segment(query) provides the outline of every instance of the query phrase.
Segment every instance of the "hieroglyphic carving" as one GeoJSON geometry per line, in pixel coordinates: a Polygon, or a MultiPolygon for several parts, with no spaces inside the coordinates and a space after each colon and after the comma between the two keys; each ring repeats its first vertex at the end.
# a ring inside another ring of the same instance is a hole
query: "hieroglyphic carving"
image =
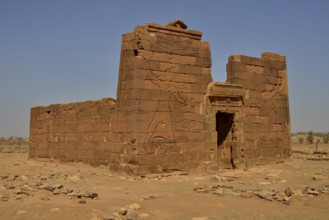
{"type": "Polygon", "coordinates": [[[175,127],[182,127],[186,129],[193,129],[196,125],[196,119],[190,116],[183,116],[183,112],[196,112],[196,105],[191,103],[192,99],[187,97],[186,94],[180,92],[176,85],[168,83],[172,80],[167,74],[175,72],[169,67],[159,72],[150,70],[148,59],[142,56],[145,63],[144,67],[147,71],[147,80],[149,80],[159,89],[157,89],[160,93],[160,98],[157,102],[152,118],[149,123],[147,130],[147,135],[144,141],[144,149],[149,153],[162,153],[167,151],[176,152],[180,151],[180,149],[177,145],[175,135],[176,131],[175,127]],[[177,111],[182,113],[177,115],[177,111]],[[175,123],[179,123],[179,125],[175,125],[175,123]]]}
{"type": "Polygon", "coordinates": [[[160,52],[170,54],[176,54],[188,56],[197,56],[198,54],[198,48],[194,47],[192,47],[192,42],[190,39],[182,37],[178,37],[170,36],[166,34],[162,33],[151,33],[145,30],[138,30],[136,33],[136,45],[137,49],[141,49],[160,52]]]}
{"type": "Polygon", "coordinates": [[[169,108],[172,116],[172,120],[174,121],[174,127],[177,128],[184,128],[187,130],[191,131],[195,129],[197,125],[198,122],[194,114],[174,114],[172,113],[178,110],[180,111],[178,112],[189,113],[196,113],[198,109],[198,107],[200,107],[193,103],[193,99],[192,98],[188,98],[186,94],[184,93],[176,92],[171,94],[169,100],[170,100],[169,104],[169,108]]]}
{"type": "MultiPolygon", "coordinates": [[[[266,91],[262,93],[262,98],[264,99],[264,103],[263,107],[268,106],[272,109],[275,114],[278,114],[278,100],[279,100],[283,97],[283,93],[285,86],[285,82],[284,78],[277,77],[276,82],[276,84],[271,84],[270,80],[265,78],[265,81],[267,81],[267,83],[265,83],[265,87],[266,91]]],[[[279,74],[279,70],[270,62],[269,61],[268,66],[268,67],[270,71],[273,75],[278,76],[279,74]]]]}

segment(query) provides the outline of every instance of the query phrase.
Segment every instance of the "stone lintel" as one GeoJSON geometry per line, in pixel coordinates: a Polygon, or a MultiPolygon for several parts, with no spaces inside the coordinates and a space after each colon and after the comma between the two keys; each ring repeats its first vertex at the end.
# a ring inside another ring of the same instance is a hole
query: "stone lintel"
{"type": "Polygon", "coordinates": [[[209,84],[207,88],[207,96],[218,96],[237,97],[242,97],[242,99],[245,95],[245,92],[243,86],[237,84],[233,84],[218,82],[213,82],[209,84]]]}

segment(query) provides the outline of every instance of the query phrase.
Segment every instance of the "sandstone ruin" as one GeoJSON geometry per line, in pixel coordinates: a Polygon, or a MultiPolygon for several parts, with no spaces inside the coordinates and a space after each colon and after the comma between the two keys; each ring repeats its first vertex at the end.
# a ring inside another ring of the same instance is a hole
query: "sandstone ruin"
{"type": "Polygon", "coordinates": [[[29,158],[43,157],[59,159],[63,161],[81,161],[97,165],[108,164],[111,170],[137,174],[165,172],[179,170],[191,172],[203,172],[210,169],[225,168],[237,168],[279,160],[291,155],[289,106],[286,61],[285,56],[266,52],[259,58],[237,55],[229,56],[227,66],[227,79],[225,83],[213,82],[211,74],[211,56],[209,43],[201,40],[202,32],[187,29],[187,25],[178,19],[166,25],[149,23],[145,26],[137,26],[134,31],[123,35],[117,93],[117,99],[106,98],[101,100],[37,107],[31,108],[29,158]]]}

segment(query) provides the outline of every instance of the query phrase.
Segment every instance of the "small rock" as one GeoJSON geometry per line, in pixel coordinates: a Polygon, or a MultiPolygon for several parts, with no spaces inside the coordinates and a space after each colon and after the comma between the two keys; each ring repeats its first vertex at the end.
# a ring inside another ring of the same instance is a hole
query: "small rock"
{"type": "Polygon", "coordinates": [[[291,200],[287,200],[289,201],[283,201],[282,203],[286,205],[290,205],[291,204],[291,200]]]}
{"type": "Polygon", "coordinates": [[[80,177],[76,175],[72,175],[74,176],[69,176],[68,179],[70,181],[73,183],[76,183],[80,181],[80,177]]]}
{"type": "Polygon", "coordinates": [[[120,212],[113,212],[112,215],[113,217],[117,217],[114,219],[120,218],[118,217],[123,217],[118,213],[120,212]]]}
{"type": "Polygon", "coordinates": [[[12,191],[14,192],[12,193],[17,194],[24,194],[24,192],[20,189],[16,189],[12,191]]]}
{"type": "Polygon", "coordinates": [[[29,193],[25,190],[19,189],[17,189],[13,191],[13,193],[18,194],[29,195],[29,193]]]}
{"type": "Polygon", "coordinates": [[[129,220],[137,220],[138,218],[138,212],[135,210],[128,210],[128,211],[125,216],[126,216],[126,219],[129,220]]]}
{"type": "Polygon", "coordinates": [[[296,196],[304,196],[303,192],[299,189],[297,189],[293,191],[293,195],[296,196]]]}
{"type": "Polygon", "coordinates": [[[48,185],[43,189],[50,191],[54,191],[55,189],[55,187],[50,185],[48,185]]]}
{"type": "Polygon", "coordinates": [[[137,181],[141,180],[143,178],[140,176],[134,176],[133,179],[137,181]]]}
{"type": "Polygon", "coordinates": [[[225,195],[236,196],[240,196],[241,194],[231,189],[225,189],[224,193],[225,195]]]}
{"type": "Polygon", "coordinates": [[[274,197],[272,198],[278,201],[283,201],[283,196],[282,196],[277,193],[271,197],[274,197]]]}
{"type": "Polygon", "coordinates": [[[1,175],[0,178],[2,180],[7,179],[9,177],[6,175],[1,175]]]}
{"type": "Polygon", "coordinates": [[[44,184],[40,181],[36,182],[35,181],[34,186],[35,186],[39,188],[39,186],[42,186],[44,184]]]}
{"type": "Polygon", "coordinates": [[[78,197],[79,199],[79,196],[76,192],[72,191],[73,192],[66,194],[69,196],[74,197],[78,197]]]}
{"type": "Polygon", "coordinates": [[[28,183],[29,179],[27,176],[23,175],[22,174],[21,179],[24,183],[28,183]]]}
{"type": "Polygon", "coordinates": [[[133,210],[138,210],[142,207],[137,203],[134,203],[130,205],[129,208],[133,210]]]}
{"type": "Polygon", "coordinates": [[[280,191],[276,193],[278,194],[278,195],[282,197],[286,196],[285,192],[284,191],[280,191]]]}
{"type": "Polygon", "coordinates": [[[223,181],[229,181],[230,182],[235,180],[235,178],[231,177],[220,177],[220,180],[223,181]]]}
{"type": "Polygon", "coordinates": [[[151,195],[149,196],[148,196],[142,199],[143,200],[150,200],[158,198],[160,198],[160,197],[152,195],[151,195]]]}
{"type": "Polygon", "coordinates": [[[273,201],[273,197],[270,195],[269,195],[264,198],[264,199],[269,201],[273,201]]]}
{"type": "Polygon", "coordinates": [[[62,191],[60,189],[56,188],[53,192],[54,195],[58,195],[61,194],[62,191]]]}
{"type": "Polygon", "coordinates": [[[68,194],[73,192],[73,189],[70,189],[67,188],[63,189],[62,193],[64,194],[68,194]]]}
{"type": "Polygon", "coordinates": [[[188,176],[188,173],[184,171],[173,171],[172,174],[176,176],[188,176]]]}
{"type": "Polygon", "coordinates": [[[307,188],[306,191],[308,194],[317,196],[318,195],[321,193],[319,192],[314,189],[307,188]]]}
{"type": "Polygon", "coordinates": [[[76,197],[80,198],[85,197],[85,198],[89,198],[89,192],[83,191],[79,191],[79,189],[75,194],[74,192],[70,194],[74,194],[76,197]]]}
{"type": "Polygon", "coordinates": [[[215,176],[211,177],[210,182],[216,183],[220,180],[216,177],[215,176]]]}
{"type": "Polygon", "coordinates": [[[92,199],[99,197],[98,196],[98,194],[93,192],[91,193],[89,193],[88,197],[92,199]]]}
{"type": "Polygon", "coordinates": [[[287,196],[284,196],[283,199],[283,201],[289,201],[291,199],[287,196]]]}
{"type": "Polygon", "coordinates": [[[267,181],[261,181],[263,182],[258,182],[259,185],[270,185],[272,183],[267,181]]]}
{"type": "Polygon", "coordinates": [[[15,175],[11,175],[7,177],[6,180],[9,181],[15,181],[16,177],[15,175]]]}
{"type": "Polygon", "coordinates": [[[56,185],[52,185],[52,187],[59,189],[63,188],[63,185],[61,184],[54,184],[56,185]]]}
{"type": "Polygon", "coordinates": [[[249,198],[253,197],[253,192],[251,191],[247,191],[245,192],[241,192],[241,194],[240,194],[242,198],[249,198]]]}
{"type": "Polygon", "coordinates": [[[38,189],[43,190],[45,190],[48,185],[44,184],[39,185],[38,186],[37,185],[38,189]]]}
{"type": "Polygon", "coordinates": [[[6,188],[9,189],[15,189],[16,185],[7,185],[6,188]]]}
{"type": "Polygon", "coordinates": [[[329,194],[329,187],[322,187],[324,188],[320,189],[320,192],[323,193],[329,194]]]}
{"type": "Polygon", "coordinates": [[[205,187],[199,186],[201,187],[197,187],[193,189],[195,192],[202,193],[208,193],[209,191],[210,190],[205,187]]]}
{"type": "Polygon", "coordinates": [[[21,190],[26,191],[33,191],[33,185],[31,184],[29,185],[25,185],[21,186],[21,190]]]}
{"type": "Polygon", "coordinates": [[[219,195],[223,195],[224,194],[224,190],[221,188],[219,188],[217,189],[213,191],[212,190],[212,194],[219,195]]]}
{"type": "Polygon", "coordinates": [[[60,208],[53,208],[49,211],[56,212],[60,210],[60,208]]]}
{"type": "Polygon", "coordinates": [[[208,220],[208,217],[192,217],[191,220],[208,220]]]}
{"type": "Polygon", "coordinates": [[[24,210],[19,210],[18,212],[17,210],[17,215],[25,214],[28,213],[24,210]]]}
{"type": "Polygon", "coordinates": [[[40,200],[47,201],[51,199],[47,196],[43,196],[39,198],[42,199],[40,200]]]}
{"type": "Polygon", "coordinates": [[[120,208],[119,212],[117,212],[121,215],[126,215],[128,211],[126,208],[120,208]]]}
{"type": "Polygon", "coordinates": [[[16,200],[20,200],[24,198],[25,197],[21,194],[17,195],[15,198],[16,200]]]}
{"type": "Polygon", "coordinates": [[[292,195],[292,191],[290,187],[287,187],[284,192],[286,193],[284,194],[288,197],[290,197],[292,195]]]}
{"type": "Polygon", "coordinates": [[[10,196],[10,193],[6,191],[2,191],[1,193],[0,191],[0,200],[3,201],[8,201],[10,196]]]}
{"type": "Polygon", "coordinates": [[[258,192],[254,192],[255,195],[263,199],[265,199],[273,193],[268,190],[262,190],[258,192]]]}
{"type": "Polygon", "coordinates": [[[86,204],[86,200],[79,200],[79,204],[86,204]]]}

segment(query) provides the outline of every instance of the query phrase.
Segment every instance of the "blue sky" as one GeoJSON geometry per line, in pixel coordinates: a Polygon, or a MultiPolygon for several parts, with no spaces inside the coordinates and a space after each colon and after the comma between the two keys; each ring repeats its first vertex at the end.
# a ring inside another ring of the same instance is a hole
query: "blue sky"
{"type": "Polygon", "coordinates": [[[191,29],[203,31],[203,39],[210,42],[212,57],[212,74],[215,81],[225,81],[226,77],[225,65],[230,54],[239,54],[260,57],[262,52],[269,51],[287,55],[291,120],[293,132],[311,130],[323,132],[329,132],[329,67],[328,63],[329,45],[329,1],[277,0],[270,1],[258,0],[204,1],[185,0],[149,1],[141,0],[135,1],[121,0],[116,1],[94,0],[28,0],[0,0],[0,136],[28,136],[30,107],[35,106],[98,99],[105,97],[115,97],[117,82],[121,41],[121,34],[132,31],[136,25],[144,25],[148,22],[166,24],[170,21],[178,18],[183,20],[191,29]]]}

